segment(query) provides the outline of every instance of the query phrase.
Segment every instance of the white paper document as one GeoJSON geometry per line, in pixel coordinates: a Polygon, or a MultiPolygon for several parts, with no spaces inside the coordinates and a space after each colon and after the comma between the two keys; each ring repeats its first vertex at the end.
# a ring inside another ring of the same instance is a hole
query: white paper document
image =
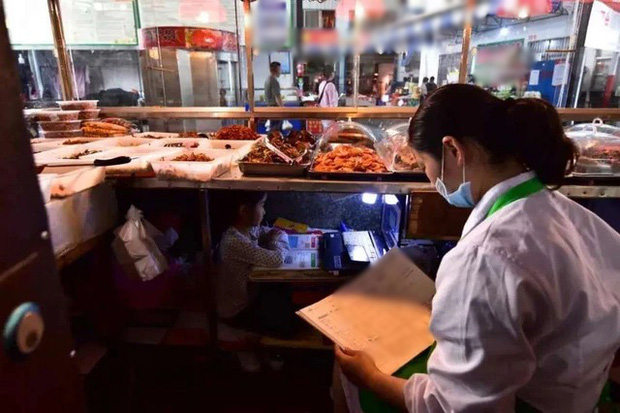
{"type": "Polygon", "coordinates": [[[295,269],[303,270],[308,269],[316,269],[320,267],[319,256],[319,251],[320,235],[314,234],[303,234],[299,235],[288,235],[290,249],[284,260],[284,264],[279,268],[288,270],[295,269]]]}
{"type": "Polygon", "coordinates": [[[394,248],[356,279],[335,293],[324,299],[301,310],[296,313],[340,346],[368,352],[382,372],[391,374],[431,345],[434,340],[430,332],[430,304],[435,291],[434,283],[398,249],[394,248]]]}

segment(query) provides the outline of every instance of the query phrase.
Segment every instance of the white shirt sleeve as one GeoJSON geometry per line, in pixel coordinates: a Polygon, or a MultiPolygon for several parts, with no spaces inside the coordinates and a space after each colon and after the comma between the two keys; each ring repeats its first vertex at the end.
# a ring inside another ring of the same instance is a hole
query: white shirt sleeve
{"type": "Polygon", "coordinates": [[[536,320],[547,300],[521,266],[502,251],[490,251],[478,246],[473,246],[445,259],[440,270],[443,279],[438,279],[436,296],[433,301],[433,311],[431,329],[437,341],[437,345],[428,363],[428,375],[418,374],[411,377],[405,388],[407,408],[411,412],[440,412],[447,411],[470,412],[495,412],[514,411],[516,392],[531,379],[536,367],[536,361],[528,333],[535,329],[540,320],[536,320]]]}

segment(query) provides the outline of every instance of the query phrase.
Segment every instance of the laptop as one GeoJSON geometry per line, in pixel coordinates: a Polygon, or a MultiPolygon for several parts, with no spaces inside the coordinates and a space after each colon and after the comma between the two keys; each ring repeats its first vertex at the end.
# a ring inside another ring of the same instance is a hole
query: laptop
{"type": "Polygon", "coordinates": [[[392,248],[398,247],[398,236],[400,225],[400,216],[401,212],[399,206],[384,205],[382,216],[381,231],[349,231],[324,234],[321,239],[321,253],[323,266],[327,271],[350,270],[358,270],[379,259],[392,248]]]}

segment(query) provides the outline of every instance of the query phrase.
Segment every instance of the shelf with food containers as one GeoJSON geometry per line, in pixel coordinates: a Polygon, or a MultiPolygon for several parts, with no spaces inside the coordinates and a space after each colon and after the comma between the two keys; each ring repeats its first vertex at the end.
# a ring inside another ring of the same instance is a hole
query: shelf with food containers
{"type": "MultiPolygon", "coordinates": [[[[253,128],[256,118],[242,116],[235,125],[227,125],[215,130],[189,130],[183,131],[149,130],[149,120],[153,117],[161,120],[166,113],[172,119],[182,119],[186,116],[230,119],[238,114],[236,108],[230,108],[230,112],[217,108],[102,108],[100,121],[85,123],[87,130],[123,130],[124,135],[115,137],[87,137],[60,139],[38,139],[33,142],[33,150],[39,152],[38,159],[46,159],[45,153],[73,142],[87,145],[86,149],[99,148],[101,142],[116,154],[126,153],[133,165],[140,164],[140,168],[131,170],[128,175],[137,172],[145,178],[157,176],[150,163],[153,159],[150,152],[160,149],[207,150],[229,150],[231,155],[227,170],[218,167],[216,174],[204,174],[202,179],[213,181],[220,179],[236,182],[243,179],[272,178],[299,178],[322,181],[329,187],[328,181],[366,181],[427,182],[415,159],[415,153],[408,144],[408,117],[415,113],[415,108],[283,108],[277,116],[270,108],[255,109],[254,114],[261,116],[308,119],[329,118],[336,120],[323,134],[314,135],[305,130],[272,131],[265,135],[258,135],[253,128]],[[135,151],[128,149],[135,146],[152,148],[135,151]],[[128,109],[128,119],[118,118],[128,109]],[[81,139],[98,139],[82,143],[81,139]]],[[[614,196],[618,167],[617,128],[601,121],[571,124],[570,120],[574,118],[581,122],[593,113],[590,109],[562,110],[568,136],[574,139],[581,152],[574,175],[567,178],[566,185],[595,186],[606,189],[601,196],[614,196]]],[[[609,120],[620,119],[620,111],[605,110],[600,114],[609,120]]],[[[166,174],[166,180],[183,180],[185,175],[166,174]]],[[[123,168],[115,165],[108,168],[110,172],[123,168]]],[[[602,193],[587,191],[587,196],[602,193]]]]}

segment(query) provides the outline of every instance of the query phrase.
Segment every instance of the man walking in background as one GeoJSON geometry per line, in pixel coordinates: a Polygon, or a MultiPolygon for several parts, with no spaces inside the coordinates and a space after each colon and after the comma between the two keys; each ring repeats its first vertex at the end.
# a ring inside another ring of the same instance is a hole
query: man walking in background
{"type": "MultiPolygon", "coordinates": [[[[266,104],[270,107],[276,107],[283,106],[282,101],[280,84],[278,80],[281,73],[281,66],[280,62],[275,61],[270,63],[270,76],[266,80],[264,86],[266,104]]],[[[281,130],[281,121],[277,120],[270,120],[270,131],[281,130]]]]}
{"type": "Polygon", "coordinates": [[[432,94],[437,88],[437,84],[435,82],[435,77],[433,76],[431,76],[429,81],[426,86],[428,95],[432,94]]]}

